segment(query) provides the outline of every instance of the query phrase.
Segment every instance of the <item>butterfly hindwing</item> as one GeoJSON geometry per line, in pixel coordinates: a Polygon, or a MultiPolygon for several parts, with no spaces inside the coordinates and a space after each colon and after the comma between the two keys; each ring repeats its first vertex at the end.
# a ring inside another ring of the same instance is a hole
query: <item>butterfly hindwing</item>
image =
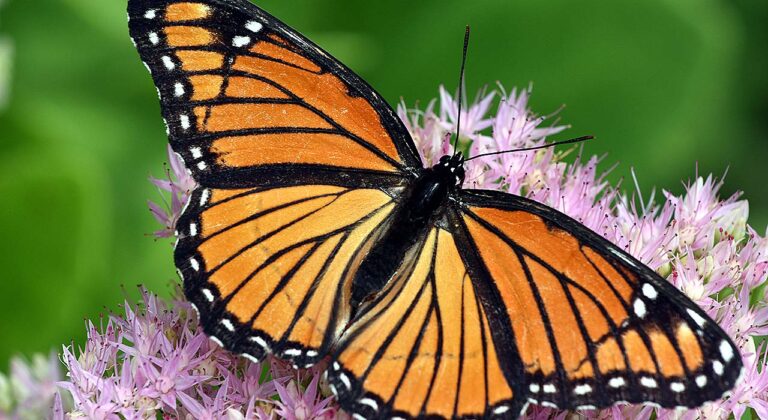
{"type": "Polygon", "coordinates": [[[719,398],[733,386],[742,368],[738,350],[724,332],[699,308],[657,274],[579,223],[555,210],[532,201],[500,192],[464,190],[459,204],[464,236],[461,248],[477,273],[490,280],[498,292],[503,310],[494,313],[509,320],[509,336],[514,338],[518,354],[525,369],[524,383],[531,402],[551,407],[568,408],[606,407],[616,402],[654,402],[666,407],[694,407],[719,398]]]}
{"type": "Polygon", "coordinates": [[[350,70],[302,36],[246,0],[130,0],[129,5],[130,32],[143,60],[151,72],[160,96],[163,114],[174,150],[181,155],[197,181],[210,186],[233,188],[333,180],[353,186],[378,186],[414,173],[421,165],[413,143],[401,122],[378,94],[350,70]]]}
{"type": "Polygon", "coordinates": [[[342,337],[329,372],[329,380],[343,407],[350,412],[366,418],[399,418],[424,417],[449,418],[505,417],[516,416],[525,404],[524,394],[520,392],[521,383],[509,382],[504,370],[522,372],[522,368],[513,355],[513,348],[503,346],[503,337],[493,338],[494,330],[498,331],[497,318],[490,315],[484,302],[488,299],[487,290],[470,278],[454,236],[445,229],[436,227],[429,230],[405,259],[395,277],[388,286],[352,324],[342,337]]]}

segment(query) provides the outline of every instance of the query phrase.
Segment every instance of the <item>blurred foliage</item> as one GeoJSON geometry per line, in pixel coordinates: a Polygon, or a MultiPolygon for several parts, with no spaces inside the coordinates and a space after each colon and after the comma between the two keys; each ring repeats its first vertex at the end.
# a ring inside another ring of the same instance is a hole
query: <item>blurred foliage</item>
{"type": "MultiPolygon", "coordinates": [[[[464,25],[473,25],[467,76],[470,92],[499,80],[507,89],[535,82],[533,109],[546,114],[568,104],[558,117],[573,126],[570,135],[594,134],[599,139],[585,146],[588,153],[607,154],[606,164],[621,162],[611,175],[614,181],[627,176],[634,167],[645,195],[654,186],[678,193],[695,172],[727,174],[725,194],[741,188],[752,205],[751,223],[762,233],[768,221],[768,200],[764,166],[768,157],[768,55],[766,51],[768,3],[762,0],[651,0],[637,3],[627,0],[473,1],[441,0],[370,2],[317,0],[262,0],[261,6],[302,32],[356,70],[392,103],[404,98],[409,105],[435,97],[439,83],[455,87],[464,25]]],[[[174,279],[170,243],[147,237],[156,227],[144,203],[159,193],[146,181],[148,174],[162,175],[166,140],[154,88],[127,36],[125,0],[9,0],[0,11],[0,83],[10,69],[12,78],[5,108],[0,108],[0,250],[0,369],[14,353],[44,352],[62,343],[83,339],[83,317],[95,318],[104,307],[113,308],[125,297],[119,286],[123,283],[132,297],[139,282],[162,293],[174,279]]]]}

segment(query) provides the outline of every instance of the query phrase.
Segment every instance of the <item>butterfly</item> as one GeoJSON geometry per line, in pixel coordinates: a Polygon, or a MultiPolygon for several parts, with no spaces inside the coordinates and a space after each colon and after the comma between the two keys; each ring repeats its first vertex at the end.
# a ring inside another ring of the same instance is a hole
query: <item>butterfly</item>
{"type": "Polygon", "coordinates": [[[175,261],[187,298],[196,306],[204,331],[219,345],[256,362],[271,354],[304,368],[330,359],[327,379],[341,406],[356,418],[478,417],[515,419],[531,403],[564,409],[596,409],[620,402],[652,402],[664,407],[695,407],[720,397],[735,384],[743,365],[734,344],[710,317],[648,267],[570,217],[532,200],[502,192],[463,188],[465,158],[460,152],[442,157],[437,165],[425,168],[406,128],[386,102],[360,77],[300,34],[246,0],[128,0],[130,34],[157,87],[171,144],[198,184],[178,222],[175,261]]]}

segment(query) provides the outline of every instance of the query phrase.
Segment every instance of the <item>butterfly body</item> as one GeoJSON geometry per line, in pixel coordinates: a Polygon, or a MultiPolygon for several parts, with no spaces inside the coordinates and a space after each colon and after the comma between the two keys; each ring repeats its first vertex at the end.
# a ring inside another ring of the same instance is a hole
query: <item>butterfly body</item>
{"type": "Polygon", "coordinates": [[[406,128],[385,101],[363,80],[308,39],[246,0],[128,0],[130,34],[157,87],[171,145],[198,183],[177,223],[178,239],[173,256],[188,299],[199,310],[201,326],[215,343],[255,361],[273,355],[305,368],[329,358],[328,381],[341,406],[356,418],[516,418],[531,403],[567,409],[605,408],[619,401],[690,407],[720,398],[737,380],[743,365],[734,344],[709,316],[651,269],[569,216],[535,201],[502,192],[462,188],[465,160],[459,153],[441,158],[437,165],[426,169],[406,128]]]}
{"type": "Polygon", "coordinates": [[[459,154],[452,156],[445,156],[440,159],[439,163],[430,168],[423,169],[410,187],[402,195],[401,201],[382,237],[362,262],[353,280],[351,304],[352,308],[356,308],[367,298],[380,292],[402,264],[407,254],[428,232],[430,227],[436,224],[439,219],[443,225],[445,216],[444,211],[450,195],[459,190],[464,178],[463,156],[459,154]]]}

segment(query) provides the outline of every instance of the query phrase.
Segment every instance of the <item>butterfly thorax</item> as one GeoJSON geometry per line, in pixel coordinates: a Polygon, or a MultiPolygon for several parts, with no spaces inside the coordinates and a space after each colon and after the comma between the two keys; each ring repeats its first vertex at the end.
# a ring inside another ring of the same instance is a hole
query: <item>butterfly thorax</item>
{"type": "Polygon", "coordinates": [[[401,267],[409,252],[419,248],[419,244],[425,239],[431,226],[443,216],[443,211],[449,195],[461,186],[464,180],[463,155],[457,154],[452,156],[444,155],[434,167],[425,169],[401,197],[398,207],[387,226],[381,233],[381,238],[364,259],[353,281],[351,302],[354,309],[373,298],[386,288],[389,280],[395,277],[397,269],[401,267]]]}

